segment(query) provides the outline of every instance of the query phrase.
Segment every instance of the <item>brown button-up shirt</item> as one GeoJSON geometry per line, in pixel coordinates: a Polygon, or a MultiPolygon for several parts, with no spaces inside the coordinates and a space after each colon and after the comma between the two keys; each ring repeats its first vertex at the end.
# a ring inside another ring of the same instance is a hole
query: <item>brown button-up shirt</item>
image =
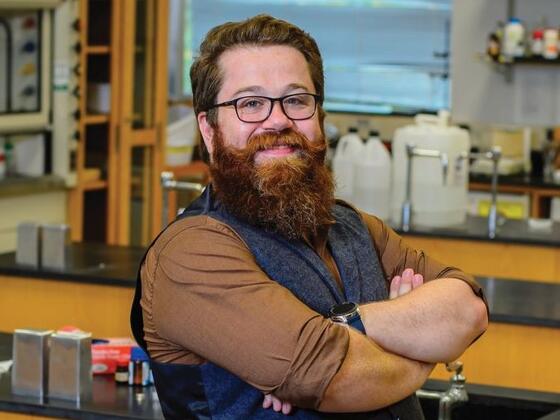
{"type": "MultiPolygon", "coordinates": [[[[347,330],[318,314],[301,302],[288,290],[267,276],[257,264],[247,245],[230,227],[205,215],[180,219],[171,225],[150,248],[141,271],[142,287],[141,303],[143,312],[145,337],[150,355],[156,361],[172,363],[199,364],[210,361],[226,369],[263,392],[272,392],[288,401],[295,402],[299,400],[312,401],[318,406],[326,388],[344,360],[348,345],[347,330]]],[[[408,247],[396,233],[375,216],[360,213],[369,230],[388,285],[393,277],[401,274],[406,267],[424,276],[425,282],[436,278],[451,277],[466,280],[480,297],[481,290],[471,277],[457,269],[440,264],[419,251],[408,247]]],[[[343,288],[336,264],[328,248],[325,233],[316,238],[311,238],[308,243],[322,259],[343,288]]]]}

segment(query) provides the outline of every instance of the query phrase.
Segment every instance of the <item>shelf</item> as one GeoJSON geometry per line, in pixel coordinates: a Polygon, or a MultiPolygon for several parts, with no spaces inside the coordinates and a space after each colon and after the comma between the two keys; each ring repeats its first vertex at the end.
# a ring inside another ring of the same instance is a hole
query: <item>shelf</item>
{"type": "Polygon", "coordinates": [[[509,59],[502,56],[498,57],[498,59],[494,59],[485,54],[484,54],[487,61],[488,61],[497,65],[502,65],[506,66],[515,65],[560,65],[560,58],[554,59],[546,59],[542,57],[521,57],[513,58],[509,59]]]}
{"type": "Polygon", "coordinates": [[[101,124],[109,122],[109,115],[107,114],[89,114],[84,116],[82,120],[84,124],[101,124]]]}
{"type": "Polygon", "coordinates": [[[106,45],[90,45],[85,47],[85,53],[88,54],[100,55],[103,54],[109,54],[110,52],[110,47],[106,45]]]}
{"type": "Polygon", "coordinates": [[[92,181],[88,182],[83,185],[83,190],[86,191],[102,190],[107,188],[107,181],[103,180],[95,180],[97,181],[92,181]]]}

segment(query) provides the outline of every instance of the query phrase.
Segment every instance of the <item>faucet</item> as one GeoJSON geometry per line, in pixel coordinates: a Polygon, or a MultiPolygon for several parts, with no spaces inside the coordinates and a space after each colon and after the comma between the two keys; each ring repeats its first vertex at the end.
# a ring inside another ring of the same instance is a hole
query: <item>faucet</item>
{"type": "Polygon", "coordinates": [[[439,400],[438,420],[451,420],[452,411],[455,407],[468,401],[468,395],[465,386],[466,378],[462,375],[463,365],[459,360],[446,364],[447,371],[454,373],[450,379],[450,388],[446,391],[429,391],[421,389],[415,392],[418,398],[435,399],[439,400]]]}
{"type": "Polygon", "coordinates": [[[166,227],[168,223],[167,219],[169,206],[169,190],[175,190],[192,191],[200,193],[204,190],[204,185],[199,183],[194,182],[178,181],[174,179],[174,173],[165,171],[160,174],[160,180],[163,191],[163,198],[162,221],[162,227],[166,227]]]}
{"type": "Polygon", "coordinates": [[[493,147],[490,151],[479,153],[468,153],[464,152],[459,155],[456,160],[456,167],[459,171],[463,160],[470,159],[470,158],[491,160],[493,164],[492,170],[491,191],[491,204],[488,215],[488,235],[491,240],[496,237],[497,220],[498,218],[497,205],[498,169],[498,164],[501,157],[501,151],[499,147],[493,147]]]}
{"type": "Polygon", "coordinates": [[[420,157],[439,158],[441,162],[443,178],[443,185],[446,185],[449,162],[447,153],[436,150],[428,149],[422,149],[418,148],[413,144],[405,144],[407,160],[406,181],[406,195],[402,207],[401,227],[402,231],[407,232],[409,231],[410,227],[412,212],[411,194],[412,186],[412,167],[413,157],[420,157]]]}

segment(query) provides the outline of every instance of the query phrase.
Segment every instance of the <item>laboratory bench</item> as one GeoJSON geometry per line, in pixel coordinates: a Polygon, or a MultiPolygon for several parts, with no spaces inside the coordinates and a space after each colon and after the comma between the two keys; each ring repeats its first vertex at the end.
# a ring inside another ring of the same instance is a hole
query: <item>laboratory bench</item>
{"type": "MultiPolygon", "coordinates": [[[[14,420],[41,419],[51,417],[57,418],[115,420],[134,419],[163,419],[163,415],[153,386],[143,387],[135,387],[124,385],[117,385],[111,375],[95,375],[93,380],[91,397],[79,403],[61,399],[30,397],[11,394],[11,371],[0,375],[0,418],[14,420]]],[[[12,356],[12,334],[0,333],[0,361],[9,360],[12,356]]]]}
{"type": "MultiPolygon", "coordinates": [[[[80,403],[58,399],[30,397],[15,395],[11,393],[11,370],[0,375],[0,418],[7,420],[39,420],[49,418],[64,418],[84,420],[96,419],[105,420],[148,419],[164,419],[154,386],[142,387],[144,388],[117,385],[110,375],[94,375],[91,396],[80,403]]],[[[473,384],[467,381],[466,386],[470,401],[454,409],[454,419],[458,420],[475,418],[480,419],[486,418],[533,419],[541,418],[549,420],[560,418],[544,416],[560,415],[560,394],[527,390],[473,384]]],[[[11,356],[13,335],[8,333],[0,333],[0,361],[9,360],[11,356]]],[[[420,399],[427,420],[437,419],[437,405],[435,401],[420,399]]],[[[423,386],[424,390],[444,392],[449,388],[449,382],[430,379],[423,386]]]]}

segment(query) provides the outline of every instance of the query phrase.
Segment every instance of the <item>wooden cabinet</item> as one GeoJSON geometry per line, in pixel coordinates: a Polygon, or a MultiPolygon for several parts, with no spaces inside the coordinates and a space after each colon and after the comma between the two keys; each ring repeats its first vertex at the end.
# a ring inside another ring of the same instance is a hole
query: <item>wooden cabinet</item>
{"type": "Polygon", "coordinates": [[[78,144],[75,156],[77,184],[69,195],[69,218],[73,241],[98,241],[113,244],[147,244],[160,229],[161,211],[161,189],[159,185],[165,131],[167,86],[167,0],[80,0],[79,26],[80,30],[80,42],[76,47],[80,54],[79,77],[79,109],[76,115],[79,119],[78,144]]]}

